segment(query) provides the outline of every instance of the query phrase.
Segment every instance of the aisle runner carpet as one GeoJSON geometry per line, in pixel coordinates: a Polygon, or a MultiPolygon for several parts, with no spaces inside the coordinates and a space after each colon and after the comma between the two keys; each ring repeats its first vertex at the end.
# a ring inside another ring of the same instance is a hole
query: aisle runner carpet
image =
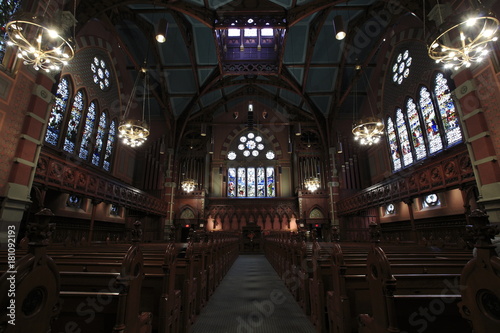
{"type": "Polygon", "coordinates": [[[191,328],[190,333],[274,333],[278,332],[297,333],[315,333],[314,328],[307,317],[287,289],[264,255],[240,255],[231,268],[191,328]]]}

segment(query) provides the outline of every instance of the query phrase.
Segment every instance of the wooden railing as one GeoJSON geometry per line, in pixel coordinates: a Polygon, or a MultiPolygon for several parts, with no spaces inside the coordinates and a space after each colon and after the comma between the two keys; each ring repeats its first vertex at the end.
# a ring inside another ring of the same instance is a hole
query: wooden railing
{"type": "Polygon", "coordinates": [[[167,213],[167,202],[138,189],[111,178],[110,175],[104,175],[71,161],[42,152],[37,165],[35,178],[34,182],[47,187],[82,195],[94,199],[98,199],[145,212],[165,216],[167,213]]]}

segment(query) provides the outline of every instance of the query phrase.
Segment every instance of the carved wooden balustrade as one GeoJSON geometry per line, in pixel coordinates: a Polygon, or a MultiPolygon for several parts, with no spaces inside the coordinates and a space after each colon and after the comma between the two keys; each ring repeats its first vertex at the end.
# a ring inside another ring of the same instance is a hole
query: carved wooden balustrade
{"type": "Polygon", "coordinates": [[[151,195],[138,189],[111,178],[110,175],[105,175],[66,159],[56,157],[42,152],[37,165],[35,179],[35,183],[47,187],[82,195],[91,198],[101,200],[154,214],[163,215],[167,215],[167,202],[151,195]]]}
{"type": "Polygon", "coordinates": [[[339,216],[353,213],[371,207],[380,206],[389,203],[406,199],[427,193],[448,189],[455,188],[475,181],[472,164],[467,152],[460,152],[453,155],[446,157],[434,162],[427,162],[419,166],[408,168],[399,172],[386,181],[367,188],[350,197],[342,199],[337,202],[337,212],[339,216]]]}

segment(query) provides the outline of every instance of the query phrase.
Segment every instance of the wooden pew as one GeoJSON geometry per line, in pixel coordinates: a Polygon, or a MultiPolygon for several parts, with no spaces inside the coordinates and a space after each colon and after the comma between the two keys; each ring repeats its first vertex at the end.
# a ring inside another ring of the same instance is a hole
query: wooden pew
{"type": "Polygon", "coordinates": [[[30,239],[28,253],[21,258],[15,261],[12,267],[8,266],[6,270],[0,277],[0,303],[2,310],[0,320],[0,331],[8,333],[27,332],[39,333],[49,331],[51,323],[59,313],[61,306],[59,298],[59,273],[54,262],[46,253],[46,249],[50,235],[54,229],[54,225],[50,223],[53,213],[46,208],[35,214],[35,220],[28,225],[28,234],[30,239]]]}
{"type": "Polygon", "coordinates": [[[475,333],[495,333],[500,331],[500,260],[491,241],[499,232],[498,226],[493,226],[489,224],[487,215],[481,211],[473,211],[469,218],[474,225],[468,226],[468,231],[475,239],[476,256],[465,266],[460,278],[460,282],[462,299],[458,306],[459,306],[461,316],[472,324],[475,333]]]}

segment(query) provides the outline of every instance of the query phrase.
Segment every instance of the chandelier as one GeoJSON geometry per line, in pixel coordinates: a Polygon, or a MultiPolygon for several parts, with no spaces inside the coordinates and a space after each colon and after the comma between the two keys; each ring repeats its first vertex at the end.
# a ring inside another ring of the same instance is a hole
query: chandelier
{"type": "Polygon", "coordinates": [[[142,145],[147,139],[150,133],[149,127],[145,119],[145,114],[147,110],[149,117],[149,94],[148,96],[149,89],[148,74],[145,66],[140,72],[136,79],[121,122],[118,127],[119,136],[122,140],[123,143],[133,148],[142,145]],[[143,88],[142,115],[142,119],[130,118],[130,111],[132,107],[134,97],[136,96],[136,92],[138,87],[141,73],[143,74],[143,88]]]}
{"type": "Polygon", "coordinates": [[[195,190],[197,184],[195,180],[190,178],[187,178],[181,181],[181,186],[182,190],[188,193],[189,193],[195,190]]]}
{"type": "Polygon", "coordinates": [[[383,134],[384,126],[382,122],[379,118],[373,117],[368,117],[360,120],[358,124],[353,124],[352,132],[354,136],[354,140],[359,141],[363,145],[368,145],[377,144],[383,134]]]}
{"type": "Polygon", "coordinates": [[[313,177],[306,178],[304,181],[304,185],[308,191],[313,192],[320,188],[321,184],[321,183],[318,177],[311,176],[313,177]]]}
{"type": "MultiPolygon", "coordinates": [[[[356,88],[354,94],[354,99],[353,122],[352,132],[354,136],[354,140],[359,142],[362,145],[366,145],[370,146],[376,144],[380,141],[381,137],[384,133],[384,126],[383,121],[379,118],[375,116],[370,100],[370,96],[367,96],[369,107],[371,112],[371,116],[361,118],[360,120],[356,121],[354,119],[357,109],[357,80],[356,82],[356,88]]],[[[374,95],[369,81],[365,74],[366,81],[371,94],[374,95]]],[[[361,66],[357,65],[355,69],[358,71],[361,71],[361,66]]]]}
{"type": "MultiPolygon", "coordinates": [[[[451,12],[449,4],[443,5],[437,4],[428,16],[438,24],[438,31],[430,40],[428,48],[428,55],[438,63],[444,64],[445,68],[452,68],[456,70],[463,66],[469,67],[474,63],[480,62],[486,57],[489,52],[487,47],[489,42],[497,41],[498,37],[496,35],[499,26],[499,22],[494,15],[484,8],[480,1],[476,3],[471,3],[472,8],[468,12],[467,16],[461,20],[454,19],[458,16],[451,12]],[[442,9],[445,15],[445,19],[443,19],[442,9]]],[[[424,21],[424,33],[425,31],[425,19],[424,21]]]]}
{"type": "MultiPolygon", "coordinates": [[[[74,15],[68,12],[60,12],[58,16],[60,23],[59,29],[54,28],[48,23],[38,17],[28,13],[21,14],[18,18],[7,23],[5,28],[9,39],[6,45],[13,46],[17,46],[18,50],[17,57],[21,59],[24,65],[30,65],[36,70],[43,70],[47,72],[56,71],[60,71],[74,56],[74,50],[71,39],[64,37],[58,30],[64,31],[70,24],[75,22],[74,15]]],[[[47,17],[44,13],[43,17],[47,17]]]]}

